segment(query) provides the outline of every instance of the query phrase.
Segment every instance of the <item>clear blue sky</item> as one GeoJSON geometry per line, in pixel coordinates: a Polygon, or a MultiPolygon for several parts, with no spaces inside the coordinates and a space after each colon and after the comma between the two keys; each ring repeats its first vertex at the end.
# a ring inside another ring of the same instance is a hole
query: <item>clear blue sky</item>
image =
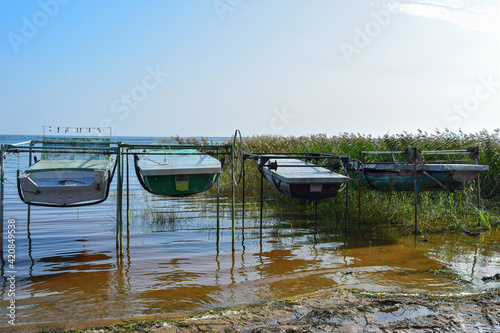
{"type": "Polygon", "coordinates": [[[86,0],[48,0],[32,1],[0,0],[0,134],[41,134],[42,125],[81,126],[113,126],[113,135],[168,136],[230,136],[237,128],[245,135],[265,133],[296,136],[317,133],[357,132],[376,135],[448,128],[454,131],[474,132],[484,128],[491,131],[500,126],[500,8],[497,0],[414,0],[192,0],[108,1],[86,0]]]}

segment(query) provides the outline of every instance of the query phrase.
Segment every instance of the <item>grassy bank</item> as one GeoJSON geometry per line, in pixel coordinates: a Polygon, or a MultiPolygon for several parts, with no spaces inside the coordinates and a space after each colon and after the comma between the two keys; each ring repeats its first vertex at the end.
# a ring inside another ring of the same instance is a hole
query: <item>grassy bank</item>
{"type": "MultiPolygon", "coordinates": [[[[410,146],[423,150],[435,150],[466,149],[470,147],[478,147],[480,151],[480,162],[490,167],[490,171],[481,173],[481,206],[477,206],[476,189],[477,184],[474,180],[465,190],[453,194],[445,192],[421,192],[418,200],[419,220],[419,229],[424,232],[442,232],[446,231],[487,229],[498,227],[500,207],[500,130],[491,133],[484,131],[471,134],[455,133],[448,131],[431,133],[421,132],[417,134],[407,133],[377,137],[366,135],[345,133],[330,137],[324,134],[311,135],[298,137],[268,136],[251,136],[243,139],[243,151],[248,152],[314,152],[350,156],[353,160],[358,157],[360,151],[380,151],[403,150],[410,146]]],[[[397,192],[387,193],[373,191],[362,184],[360,193],[361,209],[358,205],[357,173],[350,173],[351,179],[348,195],[348,207],[349,225],[353,232],[368,225],[375,226],[385,225],[409,232],[413,231],[414,219],[413,193],[397,192]]],[[[278,216],[290,218],[299,217],[297,223],[311,225],[311,217],[314,216],[311,203],[289,198],[281,194],[268,182],[264,181],[264,188],[266,207],[272,208],[278,216]]],[[[345,193],[341,193],[337,197],[318,202],[318,226],[333,231],[343,228],[345,193]]],[[[260,175],[253,161],[246,161],[245,166],[246,178],[246,202],[258,202],[260,197],[260,175]]],[[[230,180],[230,163],[226,163],[221,183],[228,184],[230,180]]],[[[242,186],[241,182],[236,188],[236,200],[242,200],[242,186]]],[[[228,194],[230,187],[226,186],[221,189],[228,194]]]]}

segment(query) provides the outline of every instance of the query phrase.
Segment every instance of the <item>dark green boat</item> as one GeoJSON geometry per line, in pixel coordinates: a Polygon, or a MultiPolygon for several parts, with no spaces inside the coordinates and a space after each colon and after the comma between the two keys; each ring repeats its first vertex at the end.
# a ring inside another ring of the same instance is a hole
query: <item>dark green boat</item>
{"type": "Polygon", "coordinates": [[[215,158],[201,153],[194,149],[172,149],[167,151],[159,150],[155,150],[156,154],[149,154],[145,155],[140,158],[136,155],[134,160],[136,173],[139,181],[145,190],[156,195],[171,196],[187,196],[203,192],[209,189],[213,186],[221,172],[221,162],[215,158]]]}
{"type": "MultiPolygon", "coordinates": [[[[466,184],[476,178],[480,172],[489,170],[488,165],[466,164],[417,164],[417,183],[419,191],[443,190],[447,190],[452,192],[456,190],[463,190],[466,184]]],[[[367,163],[363,165],[360,173],[363,180],[371,187],[377,190],[384,191],[415,191],[413,164],[377,163],[367,163]]]]}

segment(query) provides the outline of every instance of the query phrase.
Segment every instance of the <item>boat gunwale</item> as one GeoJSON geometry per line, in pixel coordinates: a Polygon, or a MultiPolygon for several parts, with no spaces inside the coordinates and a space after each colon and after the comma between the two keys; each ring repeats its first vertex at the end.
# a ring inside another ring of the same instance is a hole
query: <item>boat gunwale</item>
{"type": "MultiPolygon", "coordinates": [[[[448,163],[444,164],[440,163],[417,163],[416,166],[417,171],[451,172],[476,172],[489,171],[489,165],[469,164],[452,164],[448,163]]],[[[365,170],[382,170],[410,171],[414,171],[415,165],[411,163],[403,164],[399,164],[392,162],[365,162],[361,164],[361,168],[365,170]]]]}

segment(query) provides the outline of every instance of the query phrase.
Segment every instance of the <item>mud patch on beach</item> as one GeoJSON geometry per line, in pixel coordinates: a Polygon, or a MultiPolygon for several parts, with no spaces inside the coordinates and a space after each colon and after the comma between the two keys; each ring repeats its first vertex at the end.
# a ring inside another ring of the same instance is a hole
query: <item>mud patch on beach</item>
{"type": "Polygon", "coordinates": [[[452,296],[425,294],[368,293],[354,290],[334,290],[313,296],[272,302],[243,308],[208,313],[179,321],[165,322],[161,328],[155,328],[154,332],[178,333],[184,332],[336,332],[500,332],[500,291],[471,295],[456,295],[452,296]]]}

